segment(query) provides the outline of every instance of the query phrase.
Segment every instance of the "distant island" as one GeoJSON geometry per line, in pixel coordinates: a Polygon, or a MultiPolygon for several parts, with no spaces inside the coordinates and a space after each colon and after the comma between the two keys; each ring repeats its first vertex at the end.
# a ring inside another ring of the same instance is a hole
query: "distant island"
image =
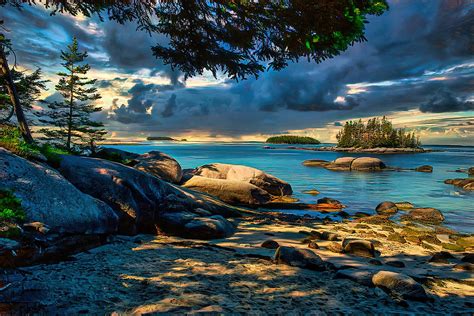
{"type": "Polygon", "coordinates": [[[186,139],[182,139],[180,140],[165,136],[151,136],[146,138],[148,139],[146,140],[151,141],[187,141],[186,139]]]}
{"type": "Polygon", "coordinates": [[[283,135],[281,136],[277,136],[271,137],[266,140],[266,143],[277,144],[320,144],[320,141],[311,137],[301,136],[283,135]]]}
{"type": "Polygon", "coordinates": [[[365,124],[361,120],[355,121],[349,121],[345,123],[341,131],[336,136],[338,141],[337,146],[339,148],[354,148],[363,149],[386,148],[403,148],[418,149],[421,145],[419,138],[414,132],[410,133],[401,128],[399,129],[394,128],[391,122],[385,117],[380,118],[376,117],[368,120],[365,124]]]}

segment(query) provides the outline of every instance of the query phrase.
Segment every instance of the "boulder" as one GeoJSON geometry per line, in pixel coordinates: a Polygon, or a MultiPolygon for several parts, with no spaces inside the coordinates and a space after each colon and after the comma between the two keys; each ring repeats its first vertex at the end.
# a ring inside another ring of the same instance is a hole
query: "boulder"
{"type": "Polygon", "coordinates": [[[246,182],[209,178],[198,176],[194,176],[183,184],[184,187],[215,196],[227,203],[239,205],[259,205],[268,203],[271,199],[271,195],[267,192],[252,184],[246,182]]]}
{"type": "Polygon", "coordinates": [[[446,251],[442,251],[434,254],[433,255],[429,260],[429,262],[442,263],[449,263],[449,260],[455,259],[455,257],[450,253],[446,251]]]}
{"type": "Polygon", "coordinates": [[[207,240],[225,238],[232,236],[235,231],[235,227],[226,219],[219,215],[215,215],[208,217],[199,217],[198,215],[188,212],[166,212],[159,215],[158,223],[160,229],[165,233],[186,238],[207,240]]]}
{"type": "Polygon", "coordinates": [[[422,165],[424,166],[420,166],[416,168],[415,167],[415,171],[419,172],[432,173],[433,171],[433,167],[429,165],[422,165]]]}
{"type": "Polygon", "coordinates": [[[396,202],[395,204],[399,210],[407,210],[415,208],[413,204],[409,202],[404,201],[402,202],[396,202]]]}
{"type": "Polygon", "coordinates": [[[275,241],[270,239],[271,240],[268,240],[264,241],[261,245],[261,247],[269,249],[277,249],[279,246],[278,242],[275,241]]]}
{"type": "Polygon", "coordinates": [[[341,244],[333,241],[334,242],[330,242],[326,247],[329,251],[337,253],[343,253],[343,249],[341,244]]]}
{"type": "Polygon", "coordinates": [[[257,169],[245,166],[227,164],[216,163],[212,164],[206,165],[200,167],[195,170],[194,175],[195,175],[207,178],[227,180],[243,182],[249,183],[256,186],[272,195],[279,196],[292,194],[292,189],[290,184],[274,176],[257,169]]]}
{"type": "Polygon", "coordinates": [[[149,173],[165,181],[173,183],[180,183],[183,175],[182,169],[180,165],[175,159],[168,155],[158,151],[151,151],[151,152],[141,155],[135,158],[138,163],[133,167],[139,170],[149,173]]]}
{"type": "Polygon", "coordinates": [[[470,175],[474,175],[474,167],[470,167],[468,170],[468,174],[470,175]]]}
{"type": "Polygon", "coordinates": [[[381,160],[377,158],[367,157],[361,157],[353,160],[351,166],[351,170],[360,171],[379,171],[386,168],[385,164],[381,160]]]}
{"type": "Polygon", "coordinates": [[[410,210],[407,215],[403,216],[403,219],[415,221],[430,224],[438,224],[444,221],[445,218],[442,213],[438,210],[434,208],[415,208],[411,210],[410,210]]]}
{"type": "Polygon", "coordinates": [[[470,191],[474,190],[474,178],[459,178],[457,179],[448,179],[443,182],[446,184],[451,184],[455,186],[460,187],[466,190],[470,191]]]}
{"type": "Polygon", "coordinates": [[[318,244],[314,241],[310,241],[308,244],[308,247],[312,249],[318,249],[320,248],[318,244]]]}
{"type": "Polygon", "coordinates": [[[340,157],[342,158],[338,158],[329,164],[325,166],[325,168],[330,170],[337,171],[350,171],[352,163],[356,158],[352,157],[340,157]]]}
{"type": "Polygon", "coordinates": [[[374,274],[374,272],[361,270],[353,269],[343,269],[345,270],[340,270],[336,273],[335,278],[338,279],[347,279],[365,286],[372,286],[372,278],[374,274]]]}
{"type": "Polygon", "coordinates": [[[313,270],[320,271],[326,270],[326,265],[322,259],[312,251],[307,249],[301,249],[292,247],[280,246],[275,253],[274,259],[276,263],[280,264],[284,264],[297,267],[313,270]]]}
{"type": "Polygon", "coordinates": [[[470,272],[474,271],[474,264],[467,262],[463,262],[465,263],[460,263],[455,265],[453,268],[454,270],[465,271],[470,271],[470,272]]]}
{"type": "Polygon", "coordinates": [[[425,301],[429,299],[422,285],[417,282],[413,279],[405,274],[388,271],[380,271],[372,277],[372,284],[383,289],[393,295],[409,300],[425,301]]]}
{"type": "Polygon", "coordinates": [[[381,202],[381,203],[377,205],[376,209],[375,209],[378,214],[383,215],[389,215],[394,214],[398,212],[398,208],[396,204],[392,202],[388,201],[384,201],[386,202],[381,202]]]}
{"type": "MultiPolygon", "coordinates": [[[[118,225],[118,218],[114,211],[106,204],[80,191],[55,170],[45,165],[33,163],[0,148],[0,187],[12,191],[14,195],[20,199],[22,207],[25,211],[28,222],[43,222],[54,233],[79,234],[101,234],[116,233],[118,225]]],[[[88,181],[87,177],[83,180],[88,181]]]]}
{"type": "Polygon", "coordinates": [[[344,253],[362,257],[366,257],[371,258],[375,257],[375,248],[372,242],[368,240],[353,239],[349,238],[345,238],[343,241],[342,245],[344,253]]]}
{"type": "MultiPolygon", "coordinates": [[[[59,169],[62,175],[83,192],[91,195],[107,203],[119,216],[119,232],[123,234],[150,233],[156,233],[157,229],[166,228],[166,220],[170,218],[162,214],[177,213],[182,214],[188,212],[193,217],[202,218],[203,210],[226,217],[240,216],[240,212],[236,209],[211,196],[175,186],[159,179],[154,176],[124,165],[105,160],[75,156],[61,156],[61,161],[59,169]]],[[[195,231],[205,226],[218,225],[212,220],[209,225],[201,224],[197,229],[194,224],[189,230],[195,231]]],[[[187,224],[188,220],[182,220],[179,228],[187,224]]],[[[171,234],[176,231],[168,230],[171,234]]]]}
{"type": "Polygon", "coordinates": [[[313,159],[309,160],[305,160],[303,163],[304,166],[315,167],[324,167],[330,164],[331,162],[324,160],[316,159],[313,159]]]}

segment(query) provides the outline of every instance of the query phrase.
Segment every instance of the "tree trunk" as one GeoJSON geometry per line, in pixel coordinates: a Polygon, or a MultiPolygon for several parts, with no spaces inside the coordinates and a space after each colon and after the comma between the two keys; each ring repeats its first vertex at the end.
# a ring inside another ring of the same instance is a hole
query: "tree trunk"
{"type": "Polygon", "coordinates": [[[0,75],[4,76],[6,80],[7,84],[7,89],[12,103],[15,111],[20,130],[22,135],[24,139],[27,143],[33,143],[33,139],[22,107],[21,106],[17,91],[15,86],[11,72],[8,66],[8,62],[3,47],[0,46],[0,75]]]}

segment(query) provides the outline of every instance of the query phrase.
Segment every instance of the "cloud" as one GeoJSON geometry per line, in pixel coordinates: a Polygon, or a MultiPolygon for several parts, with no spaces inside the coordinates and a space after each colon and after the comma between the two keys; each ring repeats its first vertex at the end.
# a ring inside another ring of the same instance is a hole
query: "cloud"
{"type": "Polygon", "coordinates": [[[440,113],[446,112],[450,112],[467,111],[474,110],[474,102],[454,96],[450,91],[443,90],[437,92],[437,94],[426,103],[421,105],[419,109],[423,112],[440,113]]]}
{"type": "Polygon", "coordinates": [[[164,118],[170,117],[174,115],[174,112],[177,106],[176,103],[176,95],[174,94],[173,93],[167,102],[164,109],[161,113],[161,116],[164,118]]]}

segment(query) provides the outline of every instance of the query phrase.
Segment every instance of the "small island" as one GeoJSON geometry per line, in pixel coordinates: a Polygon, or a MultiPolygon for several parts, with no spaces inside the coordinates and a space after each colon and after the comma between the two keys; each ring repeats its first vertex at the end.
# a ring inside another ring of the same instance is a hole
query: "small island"
{"type": "Polygon", "coordinates": [[[186,139],[182,139],[180,140],[165,136],[151,136],[146,138],[148,139],[146,140],[151,141],[186,141],[186,139]]]}
{"type": "Polygon", "coordinates": [[[271,137],[266,140],[266,143],[277,144],[313,144],[317,145],[320,144],[320,141],[311,137],[303,136],[281,135],[283,136],[277,136],[271,137]]]}

